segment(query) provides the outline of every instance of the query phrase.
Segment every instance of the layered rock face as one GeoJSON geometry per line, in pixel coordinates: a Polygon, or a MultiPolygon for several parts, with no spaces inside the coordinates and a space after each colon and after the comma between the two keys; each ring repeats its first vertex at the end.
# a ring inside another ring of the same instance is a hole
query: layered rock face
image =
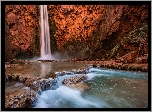
{"type": "MultiPolygon", "coordinates": [[[[148,54],[148,5],[48,5],[48,9],[51,43],[51,49],[54,51],[68,51],[69,55],[70,55],[76,58],[86,59],[99,59],[106,58],[104,59],[112,58],[116,58],[121,57],[130,52],[135,50],[136,54],[132,62],[143,56],[148,54]]],[[[38,25],[39,19],[39,6],[17,5],[13,6],[9,5],[11,6],[6,6],[5,10],[6,16],[5,26],[6,32],[5,31],[6,36],[5,37],[7,46],[13,46],[11,47],[6,47],[6,56],[11,56],[7,54],[14,54],[19,51],[23,52],[27,52],[31,55],[33,52],[33,55],[39,54],[40,47],[39,43],[39,23],[38,25]]]]}
{"type": "Polygon", "coordinates": [[[5,51],[6,57],[7,58],[9,59],[15,57],[15,55],[19,54],[27,52],[31,54],[28,55],[32,55],[32,53],[37,54],[38,54],[39,50],[37,44],[39,45],[39,35],[38,31],[39,23],[38,25],[39,11],[39,7],[34,5],[6,5],[5,10],[5,43],[6,47],[5,51]],[[11,57],[9,55],[13,56],[11,57]],[[15,54],[13,55],[12,54],[15,54]]]}

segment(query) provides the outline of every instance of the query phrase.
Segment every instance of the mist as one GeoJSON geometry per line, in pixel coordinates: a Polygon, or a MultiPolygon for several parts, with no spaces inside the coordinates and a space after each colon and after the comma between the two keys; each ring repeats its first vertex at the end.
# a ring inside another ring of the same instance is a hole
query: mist
{"type": "Polygon", "coordinates": [[[31,60],[57,60],[55,61],[69,60],[73,58],[73,57],[68,55],[68,51],[67,53],[66,51],[61,53],[57,52],[56,52],[52,54],[48,54],[42,57],[35,57],[31,60]]]}

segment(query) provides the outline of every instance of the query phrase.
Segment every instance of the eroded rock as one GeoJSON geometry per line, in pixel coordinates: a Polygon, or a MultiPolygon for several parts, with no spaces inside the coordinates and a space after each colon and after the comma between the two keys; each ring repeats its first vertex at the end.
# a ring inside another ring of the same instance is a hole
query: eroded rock
{"type": "Polygon", "coordinates": [[[76,76],[64,79],[62,83],[67,86],[71,88],[75,88],[81,90],[85,90],[89,88],[88,85],[83,82],[83,80],[87,79],[87,76],[85,75],[79,75],[81,76],[76,76]]]}
{"type": "MultiPolygon", "coordinates": [[[[41,94],[41,92],[47,89],[52,85],[57,82],[57,78],[52,79],[52,78],[47,79],[39,78],[31,78],[15,75],[6,75],[5,78],[6,81],[15,81],[22,82],[23,87],[20,87],[19,89],[12,91],[14,92],[9,93],[5,93],[5,108],[28,108],[33,104],[34,104],[37,99],[37,94],[41,94]]],[[[15,86],[19,86],[20,84],[21,83],[16,83],[15,86]]]]}

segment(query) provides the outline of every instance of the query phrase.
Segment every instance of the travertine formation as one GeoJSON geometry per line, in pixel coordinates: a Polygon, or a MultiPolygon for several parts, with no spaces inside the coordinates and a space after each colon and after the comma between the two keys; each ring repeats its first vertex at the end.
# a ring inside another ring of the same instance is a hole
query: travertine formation
{"type": "Polygon", "coordinates": [[[23,87],[21,87],[18,89],[12,92],[6,93],[5,94],[5,108],[28,108],[32,106],[32,104],[34,104],[38,97],[38,95],[40,95],[42,91],[43,91],[49,88],[54,85],[57,81],[56,77],[55,79],[50,78],[46,79],[42,78],[28,78],[27,76],[11,75],[5,75],[5,82],[8,81],[17,81],[18,83],[22,83],[23,85],[23,87]]]}

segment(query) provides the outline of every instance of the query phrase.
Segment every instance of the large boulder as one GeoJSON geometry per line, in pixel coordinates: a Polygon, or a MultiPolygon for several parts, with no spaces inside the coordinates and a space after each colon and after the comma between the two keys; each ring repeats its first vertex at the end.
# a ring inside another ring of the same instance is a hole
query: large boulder
{"type": "Polygon", "coordinates": [[[88,78],[87,77],[86,75],[79,75],[81,76],[76,76],[64,79],[62,83],[67,86],[71,88],[79,89],[80,90],[84,90],[89,89],[88,85],[82,81],[88,78]]]}
{"type": "Polygon", "coordinates": [[[71,88],[73,88],[83,91],[89,89],[89,86],[85,83],[82,81],[74,84],[69,85],[65,85],[71,88]]]}

